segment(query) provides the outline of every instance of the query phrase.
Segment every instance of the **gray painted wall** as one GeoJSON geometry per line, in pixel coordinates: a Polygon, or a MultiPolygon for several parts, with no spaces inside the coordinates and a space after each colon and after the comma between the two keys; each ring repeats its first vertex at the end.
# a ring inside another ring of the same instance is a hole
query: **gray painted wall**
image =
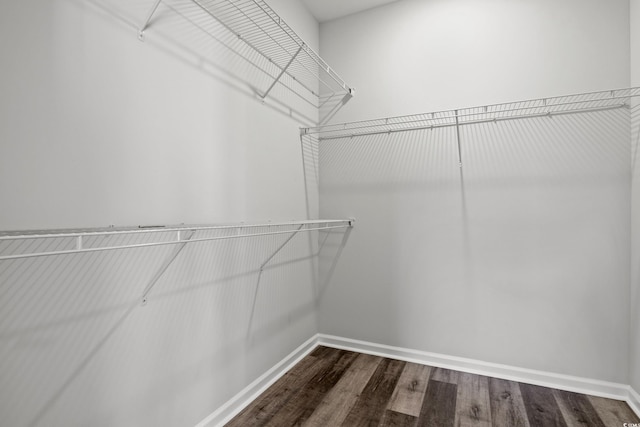
{"type": "MultiPolygon", "coordinates": [[[[313,110],[293,102],[294,115],[272,99],[262,105],[246,82],[254,82],[254,69],[222,49],[163,3],[147,32],[144,44],[137,40],[137,31],[153,2],[148,0],[40,0],[33,2],[1,2],[0,7],[0,94],[0,230],[45,228],[195,223],[287,221],[308,216],[298,128],[307,115],[313,123],[313,110]]],[[[0,262],[0,411],[3,425],[20,426],[187,426],[196,424],[317,332],[314,302],[314,268],[309,256],[314,244],[309,236],[297,237],[269,264],[256,291],[258,268],[278,247],[287,236],[188,245],[155,286],[145,307],[140,305],[140,294],[174,248],[166,247],[0,262]]],[[[305,8],[296,2],[269,1],[299,33],[317,48],[318,25],[305,8]]],[[[182,11],[192,2],[170,2],[182,11]]],[[[275,92],[281,102],[290,101],[275,92]]]]}
{"type": "MultiPolygon", "coordinates": [[[[627,110],[466,126],[461,131],[464,166],[458,169],[454,128],[320,142],[320,208],[323,216],[354,216],[358,221],[319,308],[320,332],[356,339],[601,380],[628,383],[630,203],[629,118],[627,110]]],[[[320,25],[322,53],[359,92],[350,108],[343,109],[335,120],[357,120],[628,86],[629,82],[629,5],[627,1],[512,2],[500,0],[477,2],[466,0],[404,1],[320,25]]]]}
{"type": "MultiPolygon", "coordinates": [[[[631,284],[631,353],[630,357],[631,367],[631,385],[637,393],[640,389],[640,170],[637,163],[640,155],[638,151],[640,147],[640,103],[636,101],[633,105],[632,112],[632,141],[631,145],[632,155],[632,172],[633,176],[632,187],[632,233],[633,239],[632,243],[631,284]]],[[[631,16],[631,85],[636,86],[640,85],[640,0],[630,0],[631,16]]]]}

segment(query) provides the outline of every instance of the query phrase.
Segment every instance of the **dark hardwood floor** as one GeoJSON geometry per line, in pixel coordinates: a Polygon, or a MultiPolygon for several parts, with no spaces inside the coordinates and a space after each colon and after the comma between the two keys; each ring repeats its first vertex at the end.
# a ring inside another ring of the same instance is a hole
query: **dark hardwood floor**
{"type": "Polygon", "coordinates": [[[435,426],[496,426],[500,427],[575,426],[622,426],[626,423],[640,423],[639,419],[625,402],[595,397],[493,378],[319,346],[226,425],[232,427],[263,426],[283,427],[294,426],[327,427],[340,426],[357,427],[361,426],[402,427],[435,426]]]}

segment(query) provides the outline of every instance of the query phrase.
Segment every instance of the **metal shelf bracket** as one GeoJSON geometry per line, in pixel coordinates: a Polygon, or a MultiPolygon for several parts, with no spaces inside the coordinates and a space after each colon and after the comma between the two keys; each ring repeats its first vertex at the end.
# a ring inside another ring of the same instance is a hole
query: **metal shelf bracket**
{"type": "Polygon", "coordinates": [[[296,58],[302,50],[304,46],[305,45],[301,45],[296,52],[291,58],[284,68],[281,71],[269,87],[261,97],[262,99],[266,98],[276,84],[287,71],[287,70],[295,60],[296,58]]]}
{"type": "Polygon", "coordinates": [[[184,18],[213,39],[215,44],[220,44],[241,57],[256,68],[259,80],[248,82],[255,90],[256,96],[263,101],[270,95],[282,102],[280,97],[294,95],[305,103],[319,110],[324,123],[353,96],[353,92],[329,65],[310,47],[303,40],[264,0],[191,0],[178,3],[170,0],[153,0],[153,4],[144,22],[138,31],[138,38],[144,42],[145,33],[158,9],[161,2],[168,8],[184,18]],[[273,90],[277,85],[282,86],[283,92],[273,90]]]}
{"type": "Polygon", "coordinates": [[[462,155],[461,146],[460,131],[460,127],[458,110],[455,110],[455,121],[456,131],[457,147],[458,153],[459,167],[462,168],[462,155]]]}
{"type": "Polygon", "coordinates": [[[144,23],[140,28],[138,33],[138,37],[140,41],[144,41],[144,32],[148,27],[153,16],[157,10],[162,0],[156,0],[149,12],[145,22],[144,23]]]}

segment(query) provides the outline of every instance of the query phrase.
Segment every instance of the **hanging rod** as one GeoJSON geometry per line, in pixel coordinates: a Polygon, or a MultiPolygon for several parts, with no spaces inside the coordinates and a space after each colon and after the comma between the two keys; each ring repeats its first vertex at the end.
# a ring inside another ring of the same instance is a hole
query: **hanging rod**
{"type": "Polygon", "coordinates": [[[640,96],[640,87],[628,88],[528,100],[460,109],[351,122],[300,129],[302,135],[316,135],[319,140],[328,140],[380,134],[468,125],[509,120],[598,111],[628,107],[629,99],[640,96]]]}
{"type": "Polygon", "coordinates": [[[186,4],[195,6],[190,8],[189,14],[198,16],[188,21],[202,21],[202,18],[210,24],[230,35],[239,43],[249,48],[252,54],[236,52],[252,63],[261,63],[261,69],[268,69],[270,80],[266,86],[258,91],[258,95],[263,99],[268,96],[276,84],[281,84],[290,89],[294,89],[311,96],[317,106],[325,102],[327,97],[333,99],[335,105],[344,105],[353,95],[353,91],[335,71],[312,49],[303,40],[264,0],[179,0],[154,0],[146,19],[139,30],[139,39],[144,40],[146,30],[150,25],[161,3],[175,11],[171,3],[180,3],[182,8],[186,4]]]}
{"type": "Polygon", "coordinates": [[[172,227],[156,226],[121,229],[88,229],[71,233],[66,230],[0,232],[0,244],[4,241],[19,241],[41,239],[65,238],[73,241],[74,249],[66,249],[23,253],[8,255],[0,255],[0,261],[58,255],[62,255],[92,252],[170,245],[186,244],[190,243],[285,234],[295,234],[302,231],[308,232],[346,228],[352,227],[355,220],[351,218],[342,220],[320,220],[296,221],[280,223],[217,225],[181,226],[172,227]],[[86,238],[100,236],[107,237],[111,236],[134,235],[148,234],[149,233],[166,233],[173,236],[169,240],[156,242],[124,244],[120,245],[97,247],[89,247],[85,246],[86,238]],[[236,230],[236,234],[231,235],[193,238],[194,234],[199,231],[219,231],[221,230],[236,230]],[[281,228],[284,227],[298,227],[294,229],[251,232],[257,228],[281,228]],[[188,231],[188,236],[184,233],[188,231]]]}

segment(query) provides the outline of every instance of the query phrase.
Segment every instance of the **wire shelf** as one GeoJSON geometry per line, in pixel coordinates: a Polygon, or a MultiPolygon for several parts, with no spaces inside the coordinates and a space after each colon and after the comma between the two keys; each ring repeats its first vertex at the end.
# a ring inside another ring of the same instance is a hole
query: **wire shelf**
{"type": "Polygon", "coordinates": [[[466,125],[497,121],[585,112],[627,107],[631,98],[640,96],[640,87],[629,88],[529,100],[507,103],[411,115],[335,124],[302,129],[301,134],[306,135],[315,135],[319,141],[388,133],[466,125]]]}
{"type": "Polygon", "coordinates": [[[0,261],[58,255],[62,255],[170,245],[182,245],[190,243],[285,234],[295,235],[300,232],[306,232],[348,228],[353,226],[354,219],[328,220],[296,221],[281,223],[212,225],[184,225],[172,227],[156,226],[129,228],[106,228],[50,230],[8,231],[0,232],[0,261]],[[115,243],[110,237],[115,238],[115,243]]]}
{"type": "MultiPolygon", "coordinates": [[[[188,16],[179,12],[179,4],[170,0],[156,0],[146,21],[140,29],[139,36],[144,40],[144,33],[161,3],[195,23],[201,28],[208,28],[210,24],[226,31],[235,41],[224,41],[227,45],[237,43],[242,44],[250,49],[232,49],[266,73],[269,78],[264,87],[260,88],[258,95],[264,99],[269,95],[276,85],[282,85],[307,99],[312,97],[315,107],[320,108],[321,118],[320,123],[326,122],[343,105],[352,97],[353,91],[344,81],[313,49],[309,47],[285,21],[270,8],[264,0],[190,0],[186,2],[194,6],[199,13],[199,17],[194,16],[191,9],[188,16]],[[210,20],[209,24],[202,22],[203,18],[210,20]]],[[[218,32],[214,31],[206,31],[212,35],[218,32]]],[[[221,36],[211,36],[219,40],[221,36]]]]}

